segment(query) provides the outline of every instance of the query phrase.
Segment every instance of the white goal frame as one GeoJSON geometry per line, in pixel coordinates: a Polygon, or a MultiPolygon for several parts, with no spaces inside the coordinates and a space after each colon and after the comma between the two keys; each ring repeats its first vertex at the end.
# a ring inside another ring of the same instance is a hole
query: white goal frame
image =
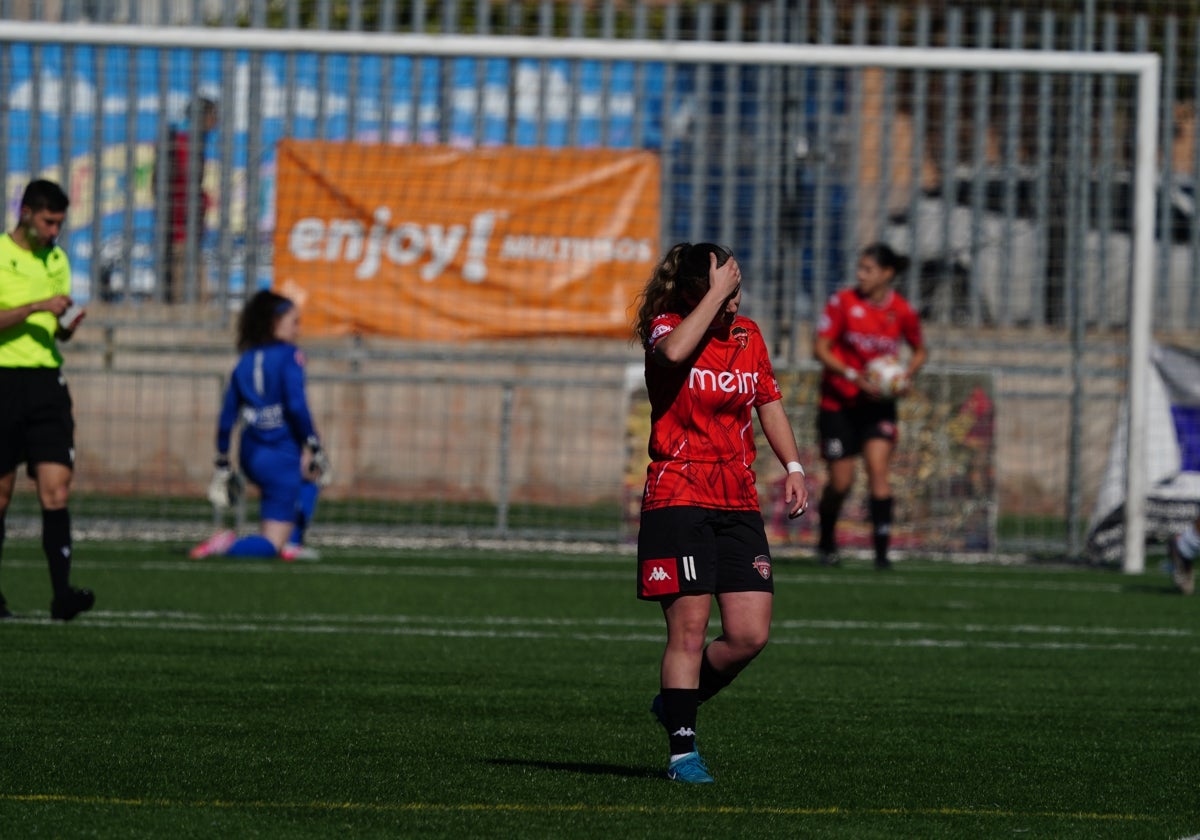
{"type": "Polygon", "coordinates": [[[1128,411],[1124,572],[1137,573],[1144,571],[1147,479],[1145,459],[1155,257],[1155,185],[1158,150],[1161,59],[1157,53],[1132,53],[978,49],[796,45],[773,43],[674,42],[469,35],[417,35],[256,29],[36,23],[0,21],[0,41],[48,44],[81,44],[155,48],[189,48],[224,51],[360,54],[393,56],[562,59],[852,68],[869,67],[916,70],[1013,71],[1128,76],[1137,80],[1132,282],[1128,344],[1128,411]]]}

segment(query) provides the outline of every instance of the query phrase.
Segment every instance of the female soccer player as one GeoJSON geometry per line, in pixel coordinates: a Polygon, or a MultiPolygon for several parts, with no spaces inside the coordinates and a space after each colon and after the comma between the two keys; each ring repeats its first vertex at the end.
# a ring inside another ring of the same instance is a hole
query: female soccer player
{"type": "Polygon", "coordinates": [[[913,308],[892,287],[893,279],[907,268],[908,260],[883,243],[875,243],[862,250],[857,268],[857,286],[833,293],[819,322],[814,343],[814,355],[823,366],[818,422],[821,452],[829,467],[829,479],[819,501],[819,558],[824,565],[838,564],[836,528],[842,505],[854,482],[856,457],[861,454],[866,465],[876,568],[890,569],[888,554],[893,508],[889,469],[898,436],[895,396],[903,396],[928,357],[918,316],[913,308]],[[899,356],[901,341],[911,347],[902,385],[887,400],[867,371],[872,359],[899,356]]]}
{"type": "Polygon", "coordinates": [[[660,692],[651,708],[669,735],[668,779],[690,784],[714,781],[695,747],[697,707],[724,687],[762,650],[768,640],[773,598],[772,564],[755,486],[752,408],[756,409],[764,435],[787,472],[784,494],[790,517],[801,515],[808,502],[798,450],[761,333],[754,322],[737,314],[741,299],[741,270],[729,251],[717,245],[680,243],[669,250],[642,291],[634,332],[645,348],[645,374],[651,409],[649,459],[638,540],[639,598],[660,601],[668,636],[661,664],[660,692]],[[722,633],[706,646],[705,639],[714,594],[720,611],[722,633]]]}
{"type": "Polygon", "coordinates": [[[295,559],[285,546],[301,518],[306,522],[311,517],[316,493],[305,489],[305,478],[327,485],[331,475],[328,459],[321,448],[305,395],[304,356],[295,344],[299,331],[299,313],[291,300],[265,289],[248,300],[239,316],[237,348],[242,353],[231,375],[219,418],[216,439],[216,471],[208,495],[215,505],[228,504],[229,483],[232,476],[229,455],[232,432],[239,418],[242,422],[238,459],[244,475],[261,490],[261,533],[238,539],[233,531],[221,530],[189,552],[193,560],[221,553],[226,556],[295,559]]]}

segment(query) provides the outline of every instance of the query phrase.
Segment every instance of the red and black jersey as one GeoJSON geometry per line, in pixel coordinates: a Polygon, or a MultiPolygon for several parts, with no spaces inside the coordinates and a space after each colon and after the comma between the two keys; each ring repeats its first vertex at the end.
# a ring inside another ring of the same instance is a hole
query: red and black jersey
{"type": "MultiPolygon", "coordinates": [[[[924,345],[919,316],[909,303],[898,293],[890,291],[882,303],[874,304],[861,297],[856,287],[838,291],[831,296],[818,324],[818,335],[829,339],[833,355],[843,363],[861,373],[874,358],[899,355],[901,341],[915,349],[924,345]]],[[[838,410],[852,404],[857,400],[860,390],[856,383],[826,370],[822,379],[820,409],[825,410],[838,410]]]]}
{"type": "Polygon", "coordinates": [[[682,316],[668,313],[654,318],[646,348],[646,380],[651,407],[650,460],[643,499],[643,510],[675,506],[691,506],[729,510],[758,510],[753,463],[756,455],[752,409],[782,398],[760,330],[752,320],[738,316],[727,330],[710,330],[689,362],[673,367],[662,366],[653,359],[653,346],[682,322],[682,316]]]}

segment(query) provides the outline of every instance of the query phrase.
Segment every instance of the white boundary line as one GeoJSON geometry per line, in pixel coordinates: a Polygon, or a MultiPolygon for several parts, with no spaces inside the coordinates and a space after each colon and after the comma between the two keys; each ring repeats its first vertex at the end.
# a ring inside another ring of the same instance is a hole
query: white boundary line
{"type": "MultiPolygon", "coordinates": [[[[81,560],[76,567],[82,575],[91,570],[109,572],[155,572],[228,575],[289,575],[355,577],[491,578],[554,581],[629,581],[634,579],[635,567],[629,558],[618,559],[582,557],[569,558],[507,559],[490,566],[473,566],[458,562],[442,565],[429,556],[416,561],[379,562],[366,565],[327,562],[286,564],[274,559],[258,560],[217,557],[200,560],[148,560],[131,563],[100,560],[81,560]],[[552,567],[536,567],[540,563],[553,563],[552,567]]],[[[1025,579],[1017,580],[998,580],[984,570],[970,577],[931,583],[928,575],[836,573],[795,572],[782,563],[774,572],[775,583],[780,586],[813,585],[902,588],[934,585],[957,591],[989,590],[1126,594],[1126,587],[1120,582],[1081,573],[1077,581],[1025,579]]],[[[4,568],[42,569],[45,564],[38,559],[13,558],[4,560],[4,568]]],[[[1164,576],[1164,590],[1171,586],[1164,576]]],[[[161,555],[161,548],[153,548],[154,553],[161,555]]]]}
{"type": "MultiPolygon", "coordinates": [[[[410,813],[525,814],[591,814],[609,817],[614,814],[677,816],[710,816],[751,815],[805,817],[872,815],[894,818],[921,816],[1017,819],[1048,818],[1077,822],[1121,823],[1162,821],[1158,816],[1134,813],[1083,811],[1012,810],[997,806],[976,808],[958,807],[896,808],[828,806],[667,804],[652,806],[641,804],[590,804],[586,803],[538,804],[526,802],[410,802],[297,801],[170,799],[148,799],[37,793],[28,794],[0,793],[0,802],[31,804],[59,803],[91,806],[205,810],[227,810],[337,812],[345,813],[364,812],[399,814],[410,813]]],[[[1200,840],[1199,835],[1181,840],[1200,840]]]]}
{"type": "MultiPolygon", "coordinates": [[[[453,618],[442,616],[231,613],[227,614],[174,611],[123,611],[99,610],[89,612],[83,620],[90,626],[115,629],[175,631],[213,633],[276,633],[292,635],[423,637],[429,638],[523,640],[662,644],[661,621],[617,618],[563,619],[488,616],[453,618]]],[[[1144,628],[976,625],[850,621],[780,621],[772,628],[772,646],[903,648],[955,650],[965,649],[1067,652],[1149,652],[1200,653],[1200,640],[1195,632],[1173,628],[1144,628]],[[1184,644],[1151,644],[1138,639],[1180,641],[1184,644]],[[1054,637],[1053,638],[1016,640],[988,636],[1054,637]],[[1111,641],[1090,641],[1086,637],[1106,637],[1111,641]],[[882,634],[881,638],[868,638],[865,634],[882,634]],[[921,634],[905,638],[897,633],[921,634]]],[[[10,619],[15,624],[52,624],[49,618],[39,617],[10,619]]]]}

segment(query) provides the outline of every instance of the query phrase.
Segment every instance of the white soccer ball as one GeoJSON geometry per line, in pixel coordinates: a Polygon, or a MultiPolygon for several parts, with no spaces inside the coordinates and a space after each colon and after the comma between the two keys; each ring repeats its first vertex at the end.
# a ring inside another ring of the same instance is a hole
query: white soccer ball
{"type": "Polygon", "coordinates": [[[884,356],[872,360],[868,363],[867,370],[868,377],[877,385],[883,398],[894,398],[907,387],[906,369],[895,356],[884,356]]]}

